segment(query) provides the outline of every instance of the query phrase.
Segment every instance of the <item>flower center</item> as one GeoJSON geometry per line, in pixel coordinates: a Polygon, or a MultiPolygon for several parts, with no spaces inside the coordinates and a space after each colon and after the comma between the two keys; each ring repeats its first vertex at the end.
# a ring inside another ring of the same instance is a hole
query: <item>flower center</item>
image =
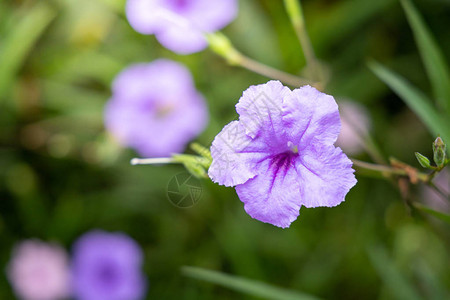
{"type": "Polygon", "coordinates": [[[192,0],[169,0],[168,3],[169,6],[172,11],[177,12],[182,12],[186,11],[189,7],[189,2],[192,0]]]}
{"type": "Polygon", "coordinates": [[[174,109],[174,106],[171,104],[167,104],[163,105],[157,105],[156,108],[155,112],[155,116],[157,119],[161,119],[165,117],[171,113],[174,109]]]}
{"type": "Polygon", "coordinates": [[[291,151],[286,151],[273,156],[271,159],[271,165],[275,168],[276,172],[284,168],[287,169],[291,163],[291,162],[294,158],[298,156],[298,153],[291,151]]]}
{"type": "Polygon", "coordinates": [[[287,144],[288,147],[292,153],[297,154],[298,154],[298,147],[295,145],[294,145],[290,140],[287,144]]]}
{"type": "Polygon", "coordinates": [[[117,268],[113,265],[111,263],[105,262],[104,264],[99,267],[98,274],[98,280],[105,286],[112,286],[116,285],[119,279],[119,275],[117,272],[117,268]]]}

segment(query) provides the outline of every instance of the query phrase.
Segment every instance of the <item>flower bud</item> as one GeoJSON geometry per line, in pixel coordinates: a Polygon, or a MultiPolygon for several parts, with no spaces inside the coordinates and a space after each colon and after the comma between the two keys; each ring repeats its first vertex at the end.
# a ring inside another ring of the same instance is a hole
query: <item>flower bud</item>
{"type": "Polygon", "coordinates": [[[442,167],[444,165],[446,158],[446,146],[442,139],[439,137],[437,137],[435,141],[433,143],[433,147],[434,161],[438,167],[442,167]]]}
{"type": "Polygon", "coordinates": [[[430,161],[427,157],[423,155],[418,152],[415,152],[415,155],[420,165],[424,168],[431,168],[430,161]]]}

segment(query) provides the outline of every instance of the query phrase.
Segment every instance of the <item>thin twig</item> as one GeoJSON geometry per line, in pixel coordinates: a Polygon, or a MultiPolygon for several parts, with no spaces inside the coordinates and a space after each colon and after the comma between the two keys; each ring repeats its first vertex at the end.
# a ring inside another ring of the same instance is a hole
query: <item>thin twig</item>
{"type": "Polygon", "coordinates": [[[301,2],[297,0],[284,0],[285,7],[287,11],[293,27],[295,31],[303,50],[304,55],[309,69],[313,71],[316,76],[320,76],[320,67],[316,58],[312,44],[306,29],[303,13],[302,9],[301,2]]]}
{"type": "MultiPolygon", "coordinates": [[[[406,176],[410,177],[411,173],[402,168],[397,168],[385,165],[381,165],[364,162],[356,159],[352,159],[353,164],[358,168],[378,172],[385,176],[386,177],[392,175],[402,176],[406,176]]],[[[415,175],[419,181],[426,183],[430,182],[428,176],[429,175],[418,172],[415,175]]]]}
{"type": "Polygon", "coordinates": [[[226,60],[230,65],[239,66],[261,75],[268,77],[268,78],[280,80],[286,84],[297,87],[307,84],[314,85],[318,88],[317,83],[282,71],[266,65],[247,57],[241,53],[235,48],[230,40],[223,34],[219,32],[204,35],[207,39],[211,50],[226,60]]]}
{"type": "Polygon", "coordinates": [[[309,85],[313,85],[317,84],[313,82],[304,78],[299,77],[279,70],[261,63],[252,59],[242,55],[238,65],[258,74],[265,76],[269,78],[275,79],[279,80],[284,83],[295,87],[298,87],[309,84],[309,85]]]}

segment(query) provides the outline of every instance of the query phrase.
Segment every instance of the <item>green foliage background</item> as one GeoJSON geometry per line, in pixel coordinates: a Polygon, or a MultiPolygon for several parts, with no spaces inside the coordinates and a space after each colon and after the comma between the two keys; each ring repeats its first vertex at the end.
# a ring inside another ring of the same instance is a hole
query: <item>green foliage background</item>
{"type": "MultiPolygon", "coordinates": [[[[131,167],[128,161],[136,155],[132,150],[121,149],[104,130],[102,110],[110,95],[110,84],[117,73],[131,63],[149,62],[161,56],[185,63],[193,74],[198,88],[206,97],[210,113],[210,124],[197,141],[207,146],[226,123],[237,117],[234,108],[242,92],[250,85],[266,82],[267,78],[228,65],[208,50],[188,56],[178,56],[161,47],[153,36],[142,36],[129,27],[123,12],[124,0],[86,0],[22,1],[0,0],[0,269],[5,270],[13,245],[22,239],[35,237],[48,241],[57,241],[68,249],[79,235],[93,228],[126,232],[140,243],[145,253],[145,269],[149,282],[148,299],[254,299],[229,289],[183,276],[179,269],[185,265],[215,270],[330,299],[444,299],[450,296],[449,225],[409,209],[394,186],[385,181],[358,176],[359,183],[349,193],[344,203],[335,208],[302,209],[299,219],[285,230],[252,219],[246,214],[234,190],[203,181],[203,193],[198,205],[188,209],[177,208],[168,201],[166,194],[167,183],[175,175],[185,170],[180,166],[131,167]]],[[[373,119],[372,135],[386,158],[392,156],[416,166],[414,150],[432,157],[431,144],[434,138],[413,112],[371,72],[366,63],[370,59],[374,59],[403,76],[426,94],[433,94],[412,32],[400,3],[394,0],[304,0],[303,4],[307,27],[318,57],[329,66],[332,76],[327,92],[339,99],[351,99],[367,106],[373,119]]],[[[305,63],[302,52],[281,1],[265,0],[240,0],[239,18],[224,30],[239,50],[250,57],[298,75],[305,63]]],[[[416,0],[415,4],[448,60],[450,56],[450,2],[446,0],[416,0]]],[[[0,276],[0,299],[13,299],[12,291],[4,276],[0,276]]],[[[410,190],[411,197],[420,201],[420,190],[414,186],[410,190]]],[[[363,154],[359,159],[371,160],[363,154]]]]}

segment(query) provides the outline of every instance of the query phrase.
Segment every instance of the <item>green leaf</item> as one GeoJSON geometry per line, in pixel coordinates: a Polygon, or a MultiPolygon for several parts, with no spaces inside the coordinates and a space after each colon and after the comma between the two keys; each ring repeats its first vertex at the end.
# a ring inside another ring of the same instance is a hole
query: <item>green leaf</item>
{"type": "Polygon", "coordinates": [[[20,20],[9,33],[2,41],[2,46],[0,54],[0,99],[5,98],[5,94],[10,86],[19,69],[20,68],[32,47],[56,15],[55,10],[48,5],[44,0],[29,10],[20,20]]]}
{"type": "Polygon", "coordinates": [[[373,247],[368,249],[368,254],[373,266],[381,278],[383,282],[395,298],[398,299],[417,300],[422,299],[416,291],[411,283],[406,280],[405,278],[395,266],[395,265],[388,255],[386,249],[379,247],[373,247]]]}
{"type": "Polygon", "coordinates": [[[413,206],[417,209],[433,216],[445,222],[450,224],[450,215],[437,211],[429,207],[419,203],[413,203],[413,206]]]}
{"type": "Polygon", "coordinates": [[[240,277],[228,275],[220,272],[208,270],[196,267],[184,266],[182,269],[182,273],[186,276],[196,279],[203,280],[212,283],[240,292],[257,297],[261,297],[265,299],[290,300],[317,300],[318,298],[310,295],[277,287],[261,282],[240,277]]]}
{"type": "Polygon", "coordinates": [[[400,0],[405,12],[408,20],[413,32],[415,40],[420,52],[420,54],[433,89],[434,94],[440,106],[448,112],[450,112],[450,77],[448,68],[444,57],[432,35],[421,16],[410,0],[400,0]]]}
{"type": "Polygon", "coordinates": [[[374,61],[368,63],[370,69],[374,72],[376,76],[391,88],[410,108],[422,121],[426,125],[433,135],[439,135],[443,136],[444,140],[450,140],[450,126],[441,116],[432,105],[430,99],[419,90],[413,86],[403,78],[378,63],[374,61]]]}
{"type": "Polygon", "coordinates": [[[430,266],[423,257],[419,257],[413,267],[419,282],[423,283],[423,287],[429,300],[433,300],[450,299],[450,295],[448,293],[445,285],[439,275],[439,272],[436,272],[435,269],[430,266]]]}

